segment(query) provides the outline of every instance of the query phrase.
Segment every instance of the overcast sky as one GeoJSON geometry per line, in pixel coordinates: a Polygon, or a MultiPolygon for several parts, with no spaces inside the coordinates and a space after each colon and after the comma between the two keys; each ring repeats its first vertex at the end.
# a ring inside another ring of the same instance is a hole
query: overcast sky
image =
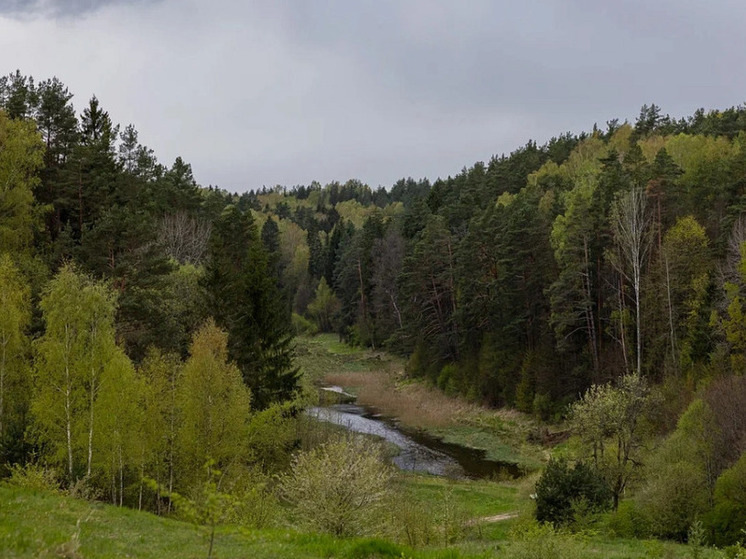
{"type": "Polygon", "coordinates": [[[673,116],[690,115],[697,107],[724,108],[746,102],[746,3],[741,0],[547,0],[543,1],[429,0],[0,0],[0,75],[19,69],[39,80],[56,76],[70,88],[78,113],[94,93],[116,123],[136,125],[142,143],[154,149],[161,163],[170,164],[178,154],[191,164],[198,182],[237,191],[279,184],[290,185],[357,178],[373,186],[389,186],[400,177],[431,178],[456,174],[465,166],[512,150],[533,138],[541,143],[564,131],[581,132],[615,117],[634,120],[642,103],[656,103],[673,116]]]}

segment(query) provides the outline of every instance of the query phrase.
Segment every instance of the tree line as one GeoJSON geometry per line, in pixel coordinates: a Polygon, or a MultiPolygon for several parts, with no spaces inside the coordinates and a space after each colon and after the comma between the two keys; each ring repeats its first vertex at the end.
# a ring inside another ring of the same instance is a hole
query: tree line
{"type": "MultiPolygon", "coordinates": [[[[745,373],[746,218],[742,215],[746,182],[746,107],[696,112],[689,118],[675,119],[646,104],[634,124],[612,120],[583,134],[561,134],[541,146],[536,141],[438,180],[405,178],[386,188],[372,188],[358,180],[262,189],[238,194],[196,184],[189,164],[178,158],[169,166],[159,163],[152,150],[141,144],[134,126],[117,127],[95,96],[78,115],[68,89],[56,78],[38,82],[17,72],[0,79],[0,446],[3,467],[38,459],[56,467],[69,485],[88,479],[119,503],[147,500],[153,508],[169,505],[168,493],[200,485],[207,463],[228,474],[287,461],[286,434],[300,382],[291,358],[293,333],[333,330],[348,342],[407,355],[407,373],[478,402],[515,407],[544,419],[560,419],[581,395],[607,394],[596,387],[639,378],[662,394],[650,436],[672,435],[655,459],[665,466],[691,449],[686,480],[707,480],[689,517],[658,532],[680,537],[687,521],[716,506],[718,480],[735,466],[743,450],[734,418],[741,388],[727,384],[745,373]],[[699,440],[705,431],[720,433],[717,449],[699,440]]],[[[628,472],[637,442],[619,439],[625,460],[612,468],[593,458],[611,486],[615,505],[633,478],[628,472]]],[[[605,449],[614,428],[592,422],[613,413],[580,413],[575,416],[589,453],[605,449]]],[[[659,483],[646,492],[655,503],[656,488],[673,486],[659,483]]]]}
{"type": "Polygon", "coordinates": [[[234,480],[242,477],[234,472],[272,464],[273,448],[289,444],[278,426],[295,414],[292,402],[298,395],[298,372],[292,362],[290,313],[273,270],[274,256],[267,251],[246,199],[214,187],[202,188],[195,182],[190,166],[179,157],[169,167],[158,162],[153,151],[140,143],[134,126],[116,126],[94,95],[78,115],[68,89],[56,78],[38,82],[17,72],[0,79],[0,414],[0,476],[14,465],[32,462],[52,467],[69,488],[81,483],[117,503],[157,508],[170,505],[169,492],[191,491],[205,478],[204,465],[208,462],[234,480]],[[263,421],[279,430],[270,436],[262,431],[263,421]],[[156,480],[155,494],[144,481],[156,480]]]}
{"type": "Polygon", "coordinates": [[[743,280],[740,272],[744,229],[742,213],[745,162],[746,108],[737,107],[723,111],[698,111],[690,118],[675,120],[653,105],[644,106],[635,124],[608,121],[607,128],[577,135],[562,134],[541,147],[532,141],[512,153],[464,169],[457,175],[436,181],[403,179],[381,195],[357,184],[265,189],[254,193],[264,232],[278,236],[280,279],[291,301],[297,327],[335,331],[352,343],[387,348],[409,356],[408,372],[429,378],[443,388],[494,405],[509,405],[550,418],[589,387],[637,371],[659,382],[674,377],[692,385],[715,374],[742,373],[740,331],[743,280]],[[330,204],[343,191],[353,198],[330,204]]]}

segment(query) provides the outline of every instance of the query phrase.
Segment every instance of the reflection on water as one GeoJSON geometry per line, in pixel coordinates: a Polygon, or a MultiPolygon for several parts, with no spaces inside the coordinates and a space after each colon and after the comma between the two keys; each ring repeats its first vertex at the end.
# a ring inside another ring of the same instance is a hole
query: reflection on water
{"type": "Polygon", "coordinates": [[[436,475],[448,475],[463,476],[464,471],[457,461],[446,454],[429,448],[415,441],[406,435],[379,419],[374,419],[366,416],[366,410],[360,406],[353,404],[336,404],[329,407],[316,407],[308,409],[308,414],[320,420],[342,426],[353,432],[378,436],[395,445],[400,449],[399,454],[392,459],[396,466],[403,470],[424,472],[436,475]]]}
{"type": "Polygon", "coordinates": [[[392,460],[402,470],[424,472],[444,476],[480,478],[494,476],[506,476],[516,478],[522,475],[523,471],[515,463],[498,462],[485,459],[484,451],[447,443],[418,431],[404,431],[390,419],[373,414],[371,410],[355,404],[340,403],[325,407],[315,407],[308,410],[308,414],[320,420],[342,426],[353,432],[378,436],[398,447],[401,453],[392,460]]]}

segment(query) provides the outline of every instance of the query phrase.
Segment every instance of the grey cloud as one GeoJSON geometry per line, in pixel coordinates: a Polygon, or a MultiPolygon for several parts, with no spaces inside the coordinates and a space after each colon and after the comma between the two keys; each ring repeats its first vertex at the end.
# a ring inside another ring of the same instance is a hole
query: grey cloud
{"type": "Polygon", "coordinates": [[[357,177],[373,185],[387,185],[404,175],[437,177],[457,173],[463,166],[515,148],[532,138],[541,143],[566,130],[580,132],[614,117],[634,119],[641,104],[654,102],[677,118],[699,107],[724,107],[743,102],[746,89],[746,13],[740,1],[649,0],[547,0],[521,3],[495,0],[282,0],[161,0],[56,1],[36,4],[57,14],[86,13],[86,17],[40,17],[0,21],[0,52],[14,52],[13,67],[42,78],[57,74],[76,95],[76,107],[94,92],[117,122],[134,122],[142,138],[166,163],[179,154],[191,163],[199,181],[236,189],[357,177]]]}
{"type": "Polygon", "coordinates": [[[158,2],[162,0],[0,0],[0,14],[4,13],[11,16],[24,17],[34,16],[47,17],[63,17],[76,16],[92,12],[111,5],[123,5],[127,4],[136,5],[158,2]]]}
{"type": "MultiPolygon", "coordinates": [[[[534,102],[569,110],[583,94],[582,86],[587,87],[588,96],[603,97],[607,104],[622,102],[634,87],[642,94],[670,87],[680,90],[682,84],[671,81],[669,73],[678,71],[682,77],[697,67],[696,81],[706,80],[717,68],[705,62],[712,59],[713,51],[723,50],[721,54],[742,59],[732,42],[746,25],[745,11],[739,2],[704,3],[667,0],[655,3],[641,1],[599,2],[594,0],[554,1],[518,3],[498,2],[347,2],[343,0],[329,0],[311,5],[299,0],[290,18],[297,32],[309,43],[350,50],[367,69],[400,95],[448,107],[466,107],[477,112],[496,104],[515,107],[534,102]]],[[[691,83],[693,96],[701,94],[697,83],[691,83]]]]}

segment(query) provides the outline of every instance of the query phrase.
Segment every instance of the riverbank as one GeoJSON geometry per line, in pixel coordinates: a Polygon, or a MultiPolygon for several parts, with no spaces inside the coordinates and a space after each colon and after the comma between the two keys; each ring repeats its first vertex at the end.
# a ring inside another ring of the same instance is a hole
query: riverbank
{"type": "Polygon", "coordinates": [[[310,385],[336,385],[356,396],[359,404],[373,408],[383,415],[397,419],[405,428],[419,430],[446,442],[484,451],[486,459],[515,464],[527,472],[537,471],[548,455],[548,448],[536,443],[543,428],[532,418],[514,410],[500,410],[490,409],[468,402],[461,398],[449,396],[419,380],[407,379],[404,375],[404,360],[384,352],[351,347],[339,342],[335,335],[324,334],[309,338],[296,338],[296,361],[303,371],[305,381],[310,385]]]}

